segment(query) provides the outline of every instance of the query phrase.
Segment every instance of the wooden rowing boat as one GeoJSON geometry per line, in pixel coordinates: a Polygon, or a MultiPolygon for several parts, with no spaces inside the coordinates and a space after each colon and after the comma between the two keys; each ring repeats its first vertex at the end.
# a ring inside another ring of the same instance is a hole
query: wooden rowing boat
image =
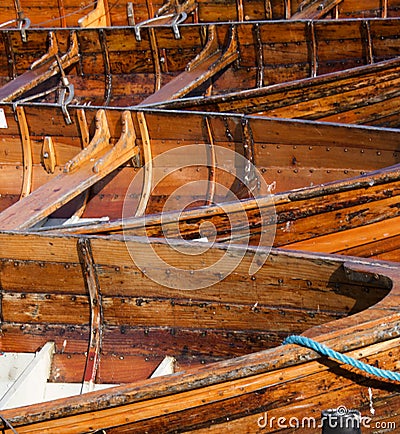
{"type": "MultiPolygon", "coordinates": [[[[4,356],[17,357],[17,353],[31,353],[43,349],[32,363],[46,365],[49,381],[36,375],[34,390],[41,393],[45,387],[51,390],[66,383],[76,383],[72,393],[94,388],[97,382],[114,387],[36,404],[29,401],[29,375],[23,376],[24,384],[20,390],[18,381],[11,390],[24,394],[26,406],[0,410],[5,433],[42,432],[54,433],[106,432],[252,432],[262,429],[263,419],[314,417],[319,424],[321,410],[334,407],[360,410],[373,423],[400,423],[400,396],[397,385],[319,356],[314,351],[295,345],[279,345],[286,335],[303,334],[336,350],[387,370],[396,371],[399,354],[398,267],[393,264],[342,257],[220,245],[204,249],[198,244],[166,243],[160,240],[147,243],[135,238],[52,236],[1,232],[1,298],[2,316],[0,345],[4,356]],[[175,359],[175,375],[148,378],[166,356],[175,359]],[[168,260],[167,268],[154,266],[152,252],[168,260]],[[133,262],[138,256],[150,265],[143,270],[133,262]],[[258,261],[256,274],[248,275],[253,260],[258,261]],[[217,271],[210,266],[220,259],[217,271]]],[[[280,426],[272,424],[271,432],[285,432],[280,426]]]]}
{"type": "Polygon", "coordinates": [[[398,16],[399,1],[388,1],[382,2],[361,0],[357,1],[346,0],[302,1],[296,0],[288,2],[283,0],[253,1],[249,4],[245,2],[231,1],[224,1],[221,8],[221,2],[204,0],[179,2],[171,0],[167,1],[157,0],[135,1],[131,2],[124,0],[83,0],[79,1],[75,0],[62,1],[50,0],[45,3],[25,0],[4,0],[0,6],[0,26],[10,28],[15,27],[24,30],[33,27],[58,27],[95,26],[100,27],[111,26],[133,26],[144,22],[165,24],[165,20],[178,17],[180,22],[193,22],[248,21],[292,19],[347,18],[386,18],[398,16]]]}
{"type": "Polygon", "coordinates": [[[71,217],[121,219],[164,211],[172,211],[269,194],[284,193],[286,199],[291,190],[302,188],[323,192],[325,183],[354,177],[399,163],[398,144],[400,131],[393,129],[344,125],[293,120],[268,119],[262,117],[206,113],[108,109],[73,107],[69,110],[73,123],[66,125],[62,111],[55,105],[31,104],[19,105],[14,113],[12,104],[4,104],[1,108],[4,114],[6,128],[0,129],[1,162],[0,167],[1,204],[0,227],[4,229],[25,229],[42,224],[55,225],[71,217]]]}
{"type": "Polygon", "coordinates": [[[270,21],[246,23],[196,24],[179,26],[179,39],[170,26],[158,26],[139,29],[135,27],[118,27],[94,29],[39,29],[27,31],[28,42],[23,42],[17,30],[0,30],[0,73],[0,101],[43,100],[59,103],[65,109],[72,104],[125,106],[159,104],[166,101],[202,95],[203,105],[232,92],[261,94],[265,89],[284,82],[308,79],[312,82],[328,75],[359,66],[379,69],[378,63],[397,57],[399,19],[382,19],[331,20],[315,21],[270,21]]]}
{"type": "Polygon", "coordinates": [[[8,128],[0,130],[2,135],[1,190],[0,228],[7,229],[53,231],[86,234],[127,234],[143,236],[192,239],[207,238],[211,241],[274,245],[278,247],[379,257],[392,260],[396,258],[396,223],[399,217],[398,197],[400,176],[398,165],[398,130],[392,129],[256,117],[187,112],[171,112],[110,109],[100,112],[106,115],[102,119],[95,108],[76,109],[72,111],[74,122],[65,126],[61,111],[53,105],[27,105],[17,107],[20,126],[12,114],[12,106],[4,105],[8,128]],[[111,142],[135,143],[131,154],[124,154],[122,147],[107,147],[98,154],[80,150],[83,145],[96,142],[99,133],[89,132],[97,118],[102,120],[97,124],[97,131],[112,136],[111,142]],[[121,132],[121,121],[128,112],[132,121],[130,142],[121,132]],[[211,156],[222,155],[217,149],[235,150],[235,159],[229,155],[223,165],[211,156]],[[29,142],[18,136],[21,123],[25,121],[29,142]],[[76,170],[70,173],[64,170],[71,160],[80,162],[76,170]],[[103,169],[94,174],[93,169],[108,154],[109,165],[103,163],[103,169]],[[44,130],[43,114],[55,123],[44,130]],[[146,167],[151,169],[151,178],[141,178],[146,167]],[[244,189],[245,174],[251,174],[244,189]],[[192,181],[190,190],[181,189],[192,181]],[[216,191],[209,187],[213,184],[218,185],[216,191]],[[160,159],[165,154],[174,158],[160,159]],[[390,232],[386,227],[389,221],[391,225],[390,232]],[[352,236],[352,244],[345,238],[352,236]],[[183,135],[182,124],[187,126],[183,135]]]}

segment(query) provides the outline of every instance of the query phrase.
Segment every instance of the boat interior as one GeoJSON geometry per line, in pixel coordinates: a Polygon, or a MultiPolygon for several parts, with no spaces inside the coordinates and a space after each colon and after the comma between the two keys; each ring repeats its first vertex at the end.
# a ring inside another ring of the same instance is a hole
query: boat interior
{"type": "Polygon", "coordinates": [[[349,0],[316,2],[308,0],[302,1],[296,0],[288,2],[281,0],[253,1],[249,4],[230,0],[223,2],[223,9],[218,1],[201,0],[193,1],[178,1],[170,0],[166,1],[142,0],[131,2],[124,0],[84,0],[80,1],[76,0],[63,1],[49,0],[44,4],[36,1],[24,0],[4,0],[0,6],[1,27],[25,29],[40,27],[71,27],[130,26],[171,23],[180,24],[190,22],[246,21],[314,18],[386,18],[398,16],[399,4],[397,0],[386,1],[383,6],[381,1],[362,1],[349,0]]]}
{"type": "Polygon", "coordinates": [[[228,0],[50,1],[4,0],[0,8],[0,429],[6,433],[91,433],[167,432],[249,432],[256,414],[300,416],[308,409],[336,402],[378,414],[377,419],[400,421],[398,380],[389,381],[299,345],[288,344],[286,338],[300,335],[384,370],[397,371],[400,354],[398,253],[400,245],[399,50],[400,1],[312,0],[228,0]]]}
{"type": "Polygon", "coordinates": [[[39,396],[50,399],[95,389],[95,384],[114,385],[138,381],[157,374],[158,367],[162,373],[178,372],[268,349],[279,345],[287,335],[302,333],[309,329],[357,314],[362,315],[388,295],[393,285],[392,280],[384,275],[370,273],[359,262],[344,258],[281,252],[265,248],[257,251],[245,247],[219,245],[201,252],[201,246],[172,244],[157,240],[149,244],[134,237],[125,240],[116,238],[43,235],[33,235],[27,245],[25,233],[0,233],[2,252],[0,267],[2,291],[2,315],[0,349],[5,367],[3,373],[11,373],[4,386],[8,391],[0,403],[3,409],[11,406],[14,399],[27,405],[39,396]],[[148,263],[154,249],[169,264],[144,270],[142,261],[148,263]],[[36,385],[30,397],[28,383],[34,380],[36,385]],[[257,264],[256,273],[248,274],[255,260],[257,264]],[[32,355],[41,348],[38,356],[32,355]]]}

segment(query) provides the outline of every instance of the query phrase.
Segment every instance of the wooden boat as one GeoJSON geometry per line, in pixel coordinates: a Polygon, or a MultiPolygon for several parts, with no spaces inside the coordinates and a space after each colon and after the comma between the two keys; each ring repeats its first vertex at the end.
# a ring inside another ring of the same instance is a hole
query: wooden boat
{"type": "Polygon", "coordinates": [[[224,1],[223,8],[218,1],[169,1],[153,0],[129,2],[125,0],[115,2],[106,0],[59,1],[51,0],[45,3],[38,3],[26,0],[4,0],[0,6],[1,26],[9,28],[13,26],[23,30],[32,27],[42,27],[111,26],[132,26],[145,22],[152,23],[156,22],[162,23],[181,14],[180,21],[185,22],[193,22],[248,21],[315,18],[331,17],[336,18],[357,18],[361,17],[382,18],[398,16],[399,1],[384,2],[344,0],[338,1],[327,0],[323,1],[302,1],[296,0],[288,2],[282,0],[262,1],[254,1],[249,4],[245,2],[229,1],[224,1]]]}
{"type": "Polygon", "coordinates": [[[138,217],[133,217],[109,222],[79,223],[70,226],[42,227],[41,231],[75,234],[118,234],[171,239],[202,240],[206,237],[211,242],[231,242],[248,245],[271,245],[291,250],[300,250],[325,253],[337,253],[362,257],[375,258],[399,262],[398,251],[400,244],[400,218],[398,208],[398,198],[400,183],[400,166],[396,165],[360,176],[316,186],[278,193],[271,195],[184,210],[171,211],[138,217]]]}
{"type": "Polygon", "coordinates": [[[55,225],[72,217],[120,219],[163,211],[171,211],[274,193],[282,193],[283,214],[291,209],[290,191],[301,187],[323,193],[327,182],[354,177],[399,163],[398,143],[400,131],[393,129],[344,125],[237,115],[185,112],[169,112],[134,109],[103,109],[76,107],[70,109],[72,123],[67,125],[64,121],[62,112],[57,105],[29,104],[17,106],[15,119],[12,104],[3,104],[5,127],[1,129],[0,200],[1,206],[0,229],[25,229],[42,224],[55,225]],[[316,159],[321,160],[321,154],[325,164],[316,163],[316,159]],[[191,181],[189,190],[181,189],[191,181]]]}
{"type": "MultiPolygon", "coordinates": [[[[32,364],[48,364],[49,382],[43,375],[42,387],[54,388],[59,383],[75,383],[75,390],[93,388],[96,382],[113,387],[84,394],[37,403],[26,401],[27,406],[0,410],[4,433],[45,432],[51,433],[116,432],[249,432],[260,430],[266,421],[313,418],[318,425],[321,420],[320,411],[328,408],[359,409],[373,428],[390,422],[392,428],[400,423],[400,396],[397,384],[320,356],[312,350],[296,345],[279,345],[286,336],[301,334],[349,356],[396,373],[399,354],[398,268],[395,264],[335,256],[280,251],[220,245],[201,250],[200,244],[165,243],[161,240],[146,243],[137,238],[52,236],[18,233],[1,233],[1,339],[2,361],[19,353],[33,353],[42,348],[32,364]],[[149,248],[169,261],[169,269],[139,269],[128,253],[153,261],[149,248]],[[174,357],[176,366],[174,375],[148,378],[165,356],[174,357]],[[217,269],[222,275],[202,274],[203,269],[221,259],[224,266],[217,269]],[[262,258],[258,272],[249,276],[249,268],[256,258],[262,258]],[[232,271],[232,260],[238,262],[232,271]]],[[[26,381],[20,390],[18,381],[12,389],[28,398],[26,381]]],[[[285,428],[272,422],[272,432],[284,432],[285,428]]],[[[37,380],[33,389],[41,393],[37,380]]],[[[304,432],[316,432],[312,426],[304,432]]]]}
{"type": "Polygon", "coordinates": [[[178,26],[180,38],[176,38],[170,26],[147,27],[138,31],[136,27],[125,27],[90,29],[45,29],[27,30],[28,42],[23,42],[17,30],[1,30],[0,51],[4,53],[0,58],[0,101],[43,100],[59,103],[65,109],[72,104],[82,104],[124,106],[157,104],[184,97],[209,96],[253,90],[257,95],[273,85],[320,76],[363,65],[376,63],[397,57],[399,19],[383,19],[373,19],[306,21],[270,21],[246,23],[196,24],[178,26]]]}

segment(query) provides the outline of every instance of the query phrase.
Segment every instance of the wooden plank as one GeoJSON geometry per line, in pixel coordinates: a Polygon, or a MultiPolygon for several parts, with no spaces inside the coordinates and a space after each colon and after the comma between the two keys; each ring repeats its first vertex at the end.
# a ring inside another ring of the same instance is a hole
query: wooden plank
{"type": "Polygon", "coordinates": [[[94,390],[97,372],[100,361],[103,328],[104,326],[103,321],[102,298],[97,273],[93,259],[91,247],[89,239],[79,239],[77,243],[83,271],[86,287],[89,293],[90,307],[90,316],[91,332],[85,367],[82,389],[82,393],[94,390]]]}
{"type": "Polygon", "coordinates": [[[312,19],[320,19],[324,17],[333,9],[337,6],[341,4],[344,0],[318,0],[316,1],[311,1],[304,7],[302,9],[291,16],[291,20],[312,19]]]}
{"type": "Polygon", "coordinates": [[[13,101],[27,92],[37,87],[54,76],[58,75],[62,76],[64,70],[79,61],[78,48],[78,43],[76,33],[71,33],[71,37],[69,50],[62,56],[58,57],[58,45],[54,32],[49,33],[50,42],[49,51],[41,58],[36,61],[31,65],[30,69],[0,88],[0,101],[8,102],[13,101]]]}

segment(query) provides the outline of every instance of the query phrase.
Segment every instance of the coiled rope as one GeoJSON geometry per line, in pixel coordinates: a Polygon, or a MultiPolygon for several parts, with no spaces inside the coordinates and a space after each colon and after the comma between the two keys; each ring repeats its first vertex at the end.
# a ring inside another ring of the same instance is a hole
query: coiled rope
{"type": "Polygon", "coordinates": [[[400,373],[382,369],[376,367],[368,364],[361,361],[338,352],[326,346],[307,337],[295,335],[287,337],[283,342],[284,345],[289,344],[296,344],[313,350],[320,354],[354,367],[371,375],[392,381],[400,382],[400,373]]]}

